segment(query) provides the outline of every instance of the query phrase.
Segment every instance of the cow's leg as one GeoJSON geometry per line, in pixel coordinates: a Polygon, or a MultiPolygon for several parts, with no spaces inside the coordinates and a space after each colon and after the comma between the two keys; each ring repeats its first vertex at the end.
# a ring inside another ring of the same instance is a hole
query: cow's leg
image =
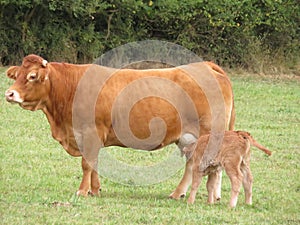
{"type": "Polygon", "coordinates": [[[215,196],[214,195],[216,187],[217,180],[218,176],[217,173],[212,173],[208,175],[208,178],[206,186],[208,193],[208,202],[209,204],[213,204],[215,200],[215,196]]]}
{"type": "Polygon", "coordinates": [[[77,190],[77,195],[80,196],[87,196],[91,185],[91,178],[93,170],[93,169],[85,158],[86,157],[82,157],[82,165],[83,175],[81,183],[78,192],[77,190]]]}
{"type": "Polygon", "coordinates": [[[198,190],[198,188],[201,183],[202,178],[204,173],[200,172],[199,166],[197,166],[193,169],[192,176],[192,185],[190,195],[188,199],[188,203],[193,204],[195,200],[196,195],[198,190]]]}
{"type": "MultiPolygon", "coordinates": [[[[192,165],[193,163],[191,159],[187,159],[187,161],[185,167],[185,171],[183,177],[180,182],[175,191],[170,194],[169,197],[174,199],[178,199],[185,196],[188,188],[191,183],[192,179],[192,165]]],[[[194,135],[187,133],[180,138],[178,144],[177,144],[181,151],[183,152],[183,148],[186,146],[196,142],[198,140],[197,139],[194,135]]]]}
{"type": "Polygon", "coordinates": [[[171,193],[169,197],[174,199],[178,199],[185,196],[188,188],[191,182],[192,178],[192,167],[193,163],[192,159],[191,159],[186,162],[185,171],[182,179],[177,187],[173,193],[171,193]]]}
{"type": "Polygon", "coordinates": [[[97,162],[95,160],[93,163],[85,158],[86,157],[82,157],[82,165],[83,175],[81,183],[78,192],[77,190],[77,195],[84,196],[88,196],[86,195],[91,194],[92,196],[96,196],[99,195],[100,183],[97,170],[96,171],[97,166],[97,162]]]}
{"type": "Polygon", "coordinates": [[[99,173],[95,170],[93,170],[91,176],[91,189],[90,194],[94,196],[98,196],[99,194],[100,189],[101,185],[100,184],[100,180],[98,174],[99,173]]]}
{"type": "Polygon", "coordinates": [[[82,155],[82,163],[83,177],[78,192],[77,190],[77,195],[87,196],[89,192],[92,195],[98,195],[99,193],[100,183],[97,170],[98,170],[98,158],[99,150],[101,146],[101,143],[99,143],[99,139],[96,132],[95,131],[94,133],[92,129],[87,129],[86,131],[85,129],[85,134],[82,139],[83,143],[83,148],[81,153],[82,155]]]}

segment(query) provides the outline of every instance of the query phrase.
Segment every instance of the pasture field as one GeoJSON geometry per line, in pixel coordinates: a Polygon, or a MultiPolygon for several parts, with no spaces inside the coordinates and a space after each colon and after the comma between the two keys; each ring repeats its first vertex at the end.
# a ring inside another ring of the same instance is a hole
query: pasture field
{"type": "MultiPolygon", "coordinates": [[[[221,202],[211,206],[206,204],[207,195],[204,180],[200,188],[194,206],[186,203],[187,198],[176,201],[167,198],[179,182],[182,175],[182,170],[166,181],[155,185],[145,186],[127,186],[115,183],[106,178],[101,178],[102,186],[101,197],[77,198],[74,194],[81,182],[81,160],[68,155],[58,143],[52,139],[48,123],[42,111],[34,112],[22,110],[18,105],[11,105],[5,101],[4,92],[12,82],[4,74],[5,68],[1,68],[0,74],[0,224],[260,224],[300,224],[300,93],[300,80],[295,78],[242,75],[232,74],[231,78],[234,90],[237,116],[236,121],[236,129],[249,131],[255,139],[273,151],[273,155],[268,157],[258,150],[252,147],[252,161],[251,166],[254,178],[253,195],[253,206],[244,205],[244,196],[242,190],[236,209],[229,209],[230,185],[229,180],[223,172],[222,193],[221,202]]],[[[123,154],[133,160],[143,154],[146,161],[151,155],[146,152],[127,151],[123,154]]],[[[158,158],[162,151],[158,151],[154,157],[158,158]]]]}

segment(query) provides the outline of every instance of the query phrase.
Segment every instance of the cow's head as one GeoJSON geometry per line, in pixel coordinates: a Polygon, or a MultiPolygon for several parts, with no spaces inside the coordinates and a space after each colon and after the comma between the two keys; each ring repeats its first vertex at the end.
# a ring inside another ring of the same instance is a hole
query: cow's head
{"type": "Polygon", "coordinates": [[[46,101],[49,90],[49,82],[48,78],[50,70],[47,61],[40,57],[36,55],[29,55],[24,58],[21,66],[13,66],[8,69],[6,73],[8,77],[15,80],[14,84],[5,92],[6,100],[12,103],[17,103],[23,108],[31,110],[35,110],[43,108],[43,103],[46,101]]]}

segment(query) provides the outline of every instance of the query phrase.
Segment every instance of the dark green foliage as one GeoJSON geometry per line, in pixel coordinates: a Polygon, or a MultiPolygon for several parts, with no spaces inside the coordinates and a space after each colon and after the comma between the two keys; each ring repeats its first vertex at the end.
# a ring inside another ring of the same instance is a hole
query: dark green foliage
{"type": "Polygon", "coordinates": [[[63,1],[55,0],[48,1],[44,0],[23,1],[0,0],[0,42],[0,64],[5,65],[20,62],[23,56],[32,53],[39,54],[51,60],[77,62],[91,62],[105,52],[113,48],[129,42],[150,39],[166,40],[183,46],[191,50],[206,60],[214,60],[224,66],[242,67],[257,72],[271,71],[276,72],[281,69],[288,69],[295,72],[299,66],[300,25],[300,5],[298,0],[243,0],[239,1],[225,0],[218,1],[198,0],[93,0],[67,0],[63,1]]]}

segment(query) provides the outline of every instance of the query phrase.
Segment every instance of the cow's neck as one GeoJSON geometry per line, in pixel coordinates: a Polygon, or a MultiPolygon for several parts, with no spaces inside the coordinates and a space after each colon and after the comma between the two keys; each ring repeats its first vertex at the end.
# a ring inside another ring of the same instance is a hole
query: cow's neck
{"type": "Polygon", "coordinates": [[[67,64],[55,63],[51,63],[51,74],[49,74],[50,90],[48,99],[46,105],[43,110],[46,115],[51,127],[52,135],[56,140],[60,142],[70,155],[78,155],[78,150],[75,141],[72,128],[72,106],[73,100],[77,85],[82,75],[87,68],[84,66],[80,66],[67,64]]]}

